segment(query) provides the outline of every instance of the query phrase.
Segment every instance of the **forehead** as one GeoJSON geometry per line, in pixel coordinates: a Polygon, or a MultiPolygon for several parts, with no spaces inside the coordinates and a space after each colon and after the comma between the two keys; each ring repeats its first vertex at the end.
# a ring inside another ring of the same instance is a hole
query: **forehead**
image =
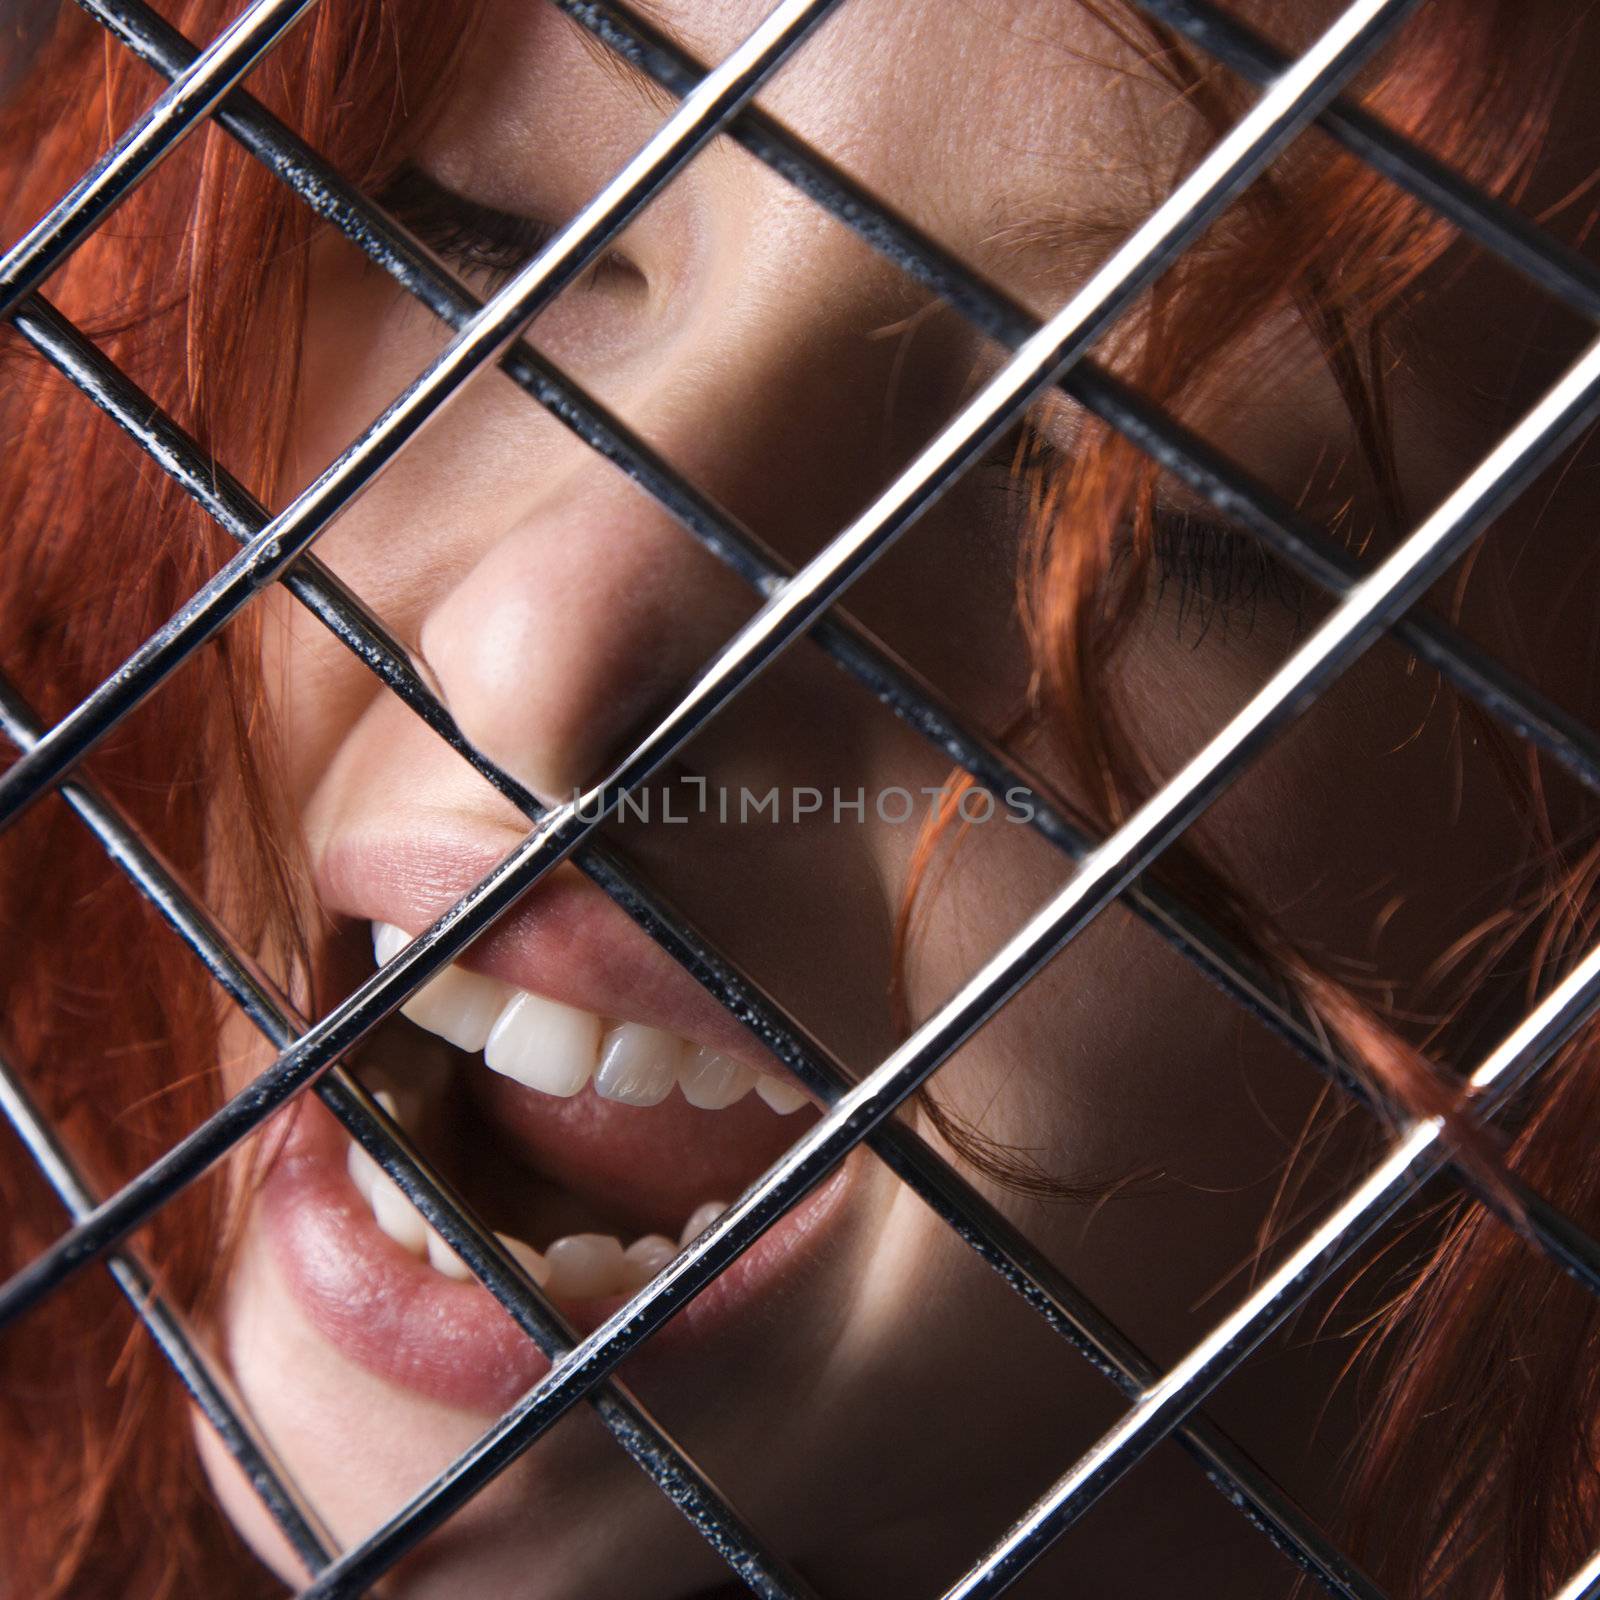
{"type": "MultiPolygon", "coordinates": [[[[1018,252],[1032,248],[1031,230],[1068,211],[1084,233],[1131,224],[1169,173],[1163,155],[1181,144],[1190,118],[1138,47],[1080,0],[845,0],[761,92],[761,105],[869,187],[953,244],[971,248],[1012,231],[1018,252]]],[[[510,201],[518,163],[537,162],[547,186],[581,143],[584,180],[561,198],[576,208],[666,116],[672,101],[606,51],[553,6],[520,0],[488,0],[481,26],[475,28],[435,144],[446,153],[478,152],[466,162],[480,182],[491,168],[510,201]]],[[[651,0],[635,8],[707,65],[727,55],[770,12],[770,0],[651,0]]]]}

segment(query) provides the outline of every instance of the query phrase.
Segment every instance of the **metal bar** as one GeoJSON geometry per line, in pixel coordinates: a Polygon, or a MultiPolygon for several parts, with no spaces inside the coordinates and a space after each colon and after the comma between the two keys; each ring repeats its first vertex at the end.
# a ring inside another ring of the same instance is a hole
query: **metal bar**
{"type": "MultiPolygon", "coordinates": [[[[110,1274],[201,1411],[308,1572],[320,1571],[331,1559],[337,1545],[277,1457],[229,1380],[208,1359],[183,1313],[155,1291],[153,1276],[134,1251],[124,1250],[106,1260],[110,1274]]],[[[0,1111],[12,1125],[28,1153],[75,1220],[89,1213],[97,1202],[78,1168],[49,1126],[10,1063],[0,1053],[0,1111]]]]}
{"type": "MultiPolygon", "coordinates": [[[[1494,664],[1494,661],[1488,661],[1488,658],[1485,658],[1486,664],[1494,669],[1498,670],[1498,664],[1494,664]]],[[[1513,677],[1510,681],[1514,686],[1514,690],[1512,690],[1512,699],[1515,699],[1515,681],[1513,677]]],[[[1581,730],[1582,735],[1585,738],[1592,738],[1588,732],[1587,734],[1587,730],[1581,730]]],[[[886,1125],[882,1130],[878,1130],[878,1133],[882,1133],[887,1130],[890,1125],[886,1125]]],[[[240,96],[235,96],[235,99],[246,99],[241,93],[240,96]]],[[[920,1145],[920,1141],[917,1140],[919,1149],[924,1149],[926,1148],[920,1145]]],[[[306,565],[306,563],[302,562],[301,565],[302,566],[306,565]]],[[[326,1086],[326,1079],[325,1081],[322,1086],[326,1086]]],[[[934,1160],[938,1160],[938,1158],[934,1157],[934,1160]]],[[[960,1183],[960,1178],[956,1180],[960,1183]]],[[[379,667],[379,670],[382,670],[382,667],[379,667]]],[[[93,6],[91,6],[91,10],[93,10],[93,6]]],[[[927,1153],[931,1155],[931,1151],[927,1153]]],[[[748,119],[750,114],[747,114],[748,119]]],[[[1591,1242],[1585,1242],[1588,1243],[1593,1243],[1591,1242]]],[[[349,640],[346,641],[349,643],[349,640]]],[[[1003,1218],[1002,1223],[1003,1225],[1003,1218]]],[[[1335,553],[1338,554],[1338,552],[1335,553]]],[[[290,575],[293,576],[293,574],[290,575]]],[[[826,624],[823,625],[826,626],[826,624]]],[[[1421,651],[1418,652],[1421,653],[1421,651]]],[[[1506,676],[1509,677],[1509,675],[1506,676]]],[[[423,692],[426,693],[426,691],[423,692]]]]}
{"type": "MultiPolygon", "coordinates": [[[[1503,201],[1481,192],[1444,163],[1354,101],[1340,97],[1320,113],[1317,123],[1354,153],[1543,288],[1589,318],[1600,316],[1600,274],[1591,263],[1503,201]]],[[[732,137],[839,218],[863,233],[879,232],[878,247],[908,271],[917,272],[920,264],[955,265],[952,284],[962,284],[968,271],[939,247],[915,240],[916,231],[807,148],[759,108],[749,108],[729,130],[732,137]]],[[[685,94],[704,69],[665,34],[615,0],[551,0],[570,17],[670,92],[685,94]]],[[[1242,23],[1205,0],[1133,0],[1231,68],[1264,89],[1293,59],[1242,23]]]]}
{"type": "MultiPolygon", "coordinates": [[[[226,468],[217,463],[45,298],[36,295],[24,302],[14,315],[13,326],[91,401],[109,417],[236,542],[246,545],[268,525],[272,515],[226,468]]],[[[404,647],[314,553],[302,556],[280,580],[296,599],[374,674],[463,757],[485,774],[522,809],[541,809],[528,792],[477,754],[413,667],[404,647]]]]}
{"type": "MultiPolygon", "coordinates": [[[[1600,273],[1589,261],[1501,199],[1480,191],[1460,174],[1355,102],[1339,99],[1323,111],[1319,124],[1364,163],[1423,203],[1544,290],[1590,320],[1600,320],[1600,273]]],[[[1205,0],[1133,0],[1136,5],[1257,86],[1264,86],[1280,73],[1291,58],[1254,29],[1205,0]]]]}
{"type": "MultiPolygon", "coordinates": [[[[594,834],[615,806],[812,624],[848,586],[958,475],[987,451],[1046,384],[1128,303],[1134,282],[1145,282],[1207,224],[1382,41],[1415,0],[1356,0],[1297,65],[1211,152],[1073,299],[993,377],[877,500],[761,608],[721,651],[693,687],[612,773],[575,800],[556,808],[488,876],[287,1050],[249,1086],[0,1288],[0,1326],[149,1216],[363,1038],[383,1016],[456,955],[529,888],[594,834]]],[[[49,733],[10,773],[32,761],[50,737],[49,733]]],[[[272,542],[269,527],[243,553],[272,542]]]]}
{"type": "MultiPolygon", "coordinates": [[[[634,480],[703,544],[763,595],[771,594],[793,570],[735,518],[687,482],[641,438],[521,341],[502,358],[501,369],[580,438],[634,480]]],[[[241,91],[224,106],[219,118],[250,151],[450,326],[460,329],[482,303],[379,208],[352,190],[298,139],[241,91]]],[[[1033,827],[1075,857],[1091,846],[1041,784],[975,729],[922,676],[840,611],[820,620],[811,637],[874,696],[996,794],[1026,788],[1034,799],[1033,827]]],[[[212,462],[58,313],[37,296],[15,316],[18,329],[244,543],[269,519],[248,516],[255,500],[212,462]]],[[[1220,932],[1172,904],[1155,888],[1130,893],[1135,910],[1237,1001],[1330,1071],[1323,1045],[1290,996],[1272,994],[1272,986],[1220,932]]],[[[388,636],[368,613],[366,639],[351,624],[353,598],[314,556],[302,558],[283,580],[309,608],[487,778],[531,816],[542,814],[523,788],[490,765],[438,716],[440,708],[408,666],[402,671],[374,640],[388,636]]],[[[119,38],[162,71],[177,73],[194,48],[138,0],[79,0],[119,38]]],[[[1599,754],[1592,763],[1600,783],[1599,754]]]]}
{"type": "Polygon", "coordinates": [[[111,150],[14,245],[0,257],[0,317],[8,317],[20,300],[43,282],[78,244],[173,150],[206,119],[218,103],[309,8],[314,0],[255,0],[118,140],[111,150]]]}
{"type": "MultiPolygon", "coordinates": [[[[1176,1422],[1247,1357],[1263,1337],[1324,1281],[1412,1194],[1442,1167],[1443,1122],[1434,1118],[1413,1123],[1368,1175],[1259,1287],[1149,1390],[945,1596],[943,1600],[978,1600],[999,1593],[1086,1509],[1169,1432],[1176,1422]]],[[[1469,1082],[1486,1111],[1504,1102],[1571,1036],[1600,1002],[1600,946],[1595,946],[1479,1065],[1469,1082]]]]}
{"type": "Polygon", "coordinates": [[[1386,622],[1409,604],[1459,556],[1482,525],[1515,496],[1600,405],[1600,346],[1598,341],[1445,501],[1318,627],[1211,741],[1078,868],[1066,885],[948,1002],[831,1109],[646,1287],[603,1323],[472,1446],[384,1526],[347,1552],[303,1592],[303,1600],[349,1594],[365,1586],[420,1535],[442,1520],[534,1442],[586,1389],[601,1379],[814,1187],[993,1015],[1218,796],[1258,752],[1371,644],[1386,622]]]}
{"type": "MultiPolygon", "coordinates": [[[[1361,572],[1359,564],[1201,440],[1085,360],[1064,382],[1087,381],[1097,413],[1153,452],[1163,464],[1314,580],[1342,594],[1361,572]]],[[[241,90],[222,107],[218,118],[244,146],[446,323],[459,330],[482,303],[382,210],[348,187],[312,150],[241,90]]],[[[656,452],[521,340],[501,360],[502,369],[571,430],[632,478],[703,544],[762,594],[770,594],[792,570],[747,529],[677,474],[656,452]]],[[[983,736],[964,726],[958,712],[923,679],[841,612],[821,619],[811,636],[885,704],[996,794],[1023,787],[1035,796],[1033,826],[1059,847],[1079,857],[1091,844],[1038,785],[983,736]]],[[[1589,786],[1600,789],[1600,744],[1592,732],[1442,622],[1422,612],[1397,623],[1394,634],[1520,735],[1548,750],[1589,786]]],[[[1343,1065],[1330,1060],[1321,1036],[1289,996],[1277,993],[1216,928],[1138,885],[1129,893],[1132,908],[1232,997],[1356,1094],[1365,1092],[1343,1065]]],[[[159,70],[176,75],[194,54],[193,46],[139,0],[79,0],[120,40],[159,70]]],[[[21,331],[138,439],[116,398],[114,380],[93,375],[94,354],[60,318],[38,330],[19,317],[21,331]]],[[[996,318],[1014,345],[1039,325],[1029,312],[997,303],[996,318]]],[[[297,592],[358,654],[369,655],[311,594],[297,592]]],[[[451,742],[505,793],[512,793],[462,741],[451,742]]],[[[419,710],[408,682],[389,671],[384,680],[419,710]]],[[[733,131],[761,121],[764,113],[747,107],[733,131]]],[[[319,568],[315,577],[325,589],[336,580],[319,568]]],[[[864,195],[853,202],[858,215],[873,203],[864,195]]],[[[684,71],[697,82],[701,69],[688,62],[684,71]]]]}
{"type": "MultiPolygon", "coordinates": [[[[1019,1295],[1125,1391],[1154,1376],[1144,1359],[998,1212],[909,1130],[887,1123],[869,1140],[876,1153],[1019,1295]]],[[[242,542],[267,520],[267,514],[228,473],[208,463],[195,444],[64,319],[37,298],[17,318],[17,326],[242,542]]],[[[748,1024],[826,1105],[852,1080],[766,996],[647,896],[614,859],[585,852],[578,864],[720,1001],[748,1024]]],[[[1227,1437],[1203,1423],[1181,1440],[1214,1480],[1280,1547],[1335,1594],[1373,1596],[1379,1592],[1227,1437]]],[[[348,595],[331,596],[325,586],[338,583],[309,557],[287,579],[297,594],[372,669],[534,821],[542,809],[524,789],[474,751],[414,675],[403,655],[348,595]]],[[[1600,1283],[1600,1245],[1512,1176],[1508,1188],[1533,1239],[1593,1292],[1600,1283]]],[[[1221,937],[1158,890],[1133,887],[1126,898],[1136,911],[1208,971],[1228,974],[1228,963],[1207,946],[1221,937]]],[[[1304,1055],[1365,1102],[1367,1091],[1333,1058],[1307,1018],[1283,1008],[1263,990],[1261,1004],[1275,1012],[1275,1025],[1304,1055]]],[[[1041,799],[1042,832],[1077,860],[1093,846],[1041,799]]],[[[1012,768],[986,772],[968,753],[966,765],[998,793],[1021,780],[1012,768]]],[[[1256,978],[1230,974],[1223,980],[1229,992],[1256,978]]],[[[1482,1199],[1498,1205],[1468,1174],[1456,1172],[1482,1199]]]]}
{"type": "Polygon", "coordinates": [[[437,359],[301,494],[133,653],[123,665],[46,733],[32,750],[0,777],[0,827],[57,782],[154,689],[265,586],[274,581],[454,398],[469,379],[502,354],[534,316],[604,250],[606,245],[721,127],[836,6],[839,0],[779,0],[770,14],[705,80],[598,195],[478,313],[437,359]]]}
{"type": "Polygon", "coordinates": [[[1600,1552],[1596,1552],[1584,1565],[1552,1598],[1552,1600],[1600,1600],[1600,1552]]]}
{"type": "MultiPolygon", "coordinates": [[[[54,308],[37,295],[19,309],[13,325],[238,541],[245,544],[270,520],[265,509],[54,308]]],[[[1032,804],[1031,827],[1075,860],[1096,842],[1074,824],[1044,785],[964,720],[931,684],[840,611],[820,620],[811,635],[872,694],[996,795],[1025,790],[1032,804]]],[[[463,758],[533,821],[544,809],[523,786],[474,750],[411,666],[402,647],[330,570],[308,554],[281,580],[310,611],[463,758]]],[[[1367,1090],[1345,1065],[1328,1056],[1326,1044],[1289,994],[1280,990],[1220,931],[1158,886],[1134,885],[1126,898],[1136,914],[1231,996],[1359,1098],[1367,1090]]],[[[743,529],[705,501],[710,547],[731,550],[742,576],[769,594],[789,572],[743,529]]],[[[698,492],[684,485],[683,495],[698,501],[698,492]]]]}
{"type": "MultiPolygon", "coordinates": [[[[576,1343],[576,1333],[517,1261],[455,1191],[425,1163],[405,1132],[354,1076],[337,1066],[315,1085],[315,1092],[356,1141],[373,1156],[539,1349],[555,1363],[576,1343]]],[[[254,1026],[279,1049],[286,1048],[308,1026],[286,997],[235,945],[211,913],[185,889],[175,872],[117,806],[86,780],[71,780],[61,788],[63,797],[118,866],[254,1026]]],[[[600,1419],[635,1462],[754,1593],[772,1600],[815,1600],[814,1592],[773,1553],[671,1436],[620,1383],[590,1396],[600,1419]]],[[[39,735],[39,721],[5,677],[0,674],[0,731],[24,751],[39,735]]],[[[272,1477],[261,1478],[252,1457],[235,1455],[276,1518],[283,1497],[272,1477]]],[[[81,1188],[66,1198],[75,1221],[93,1209],[94,1202],[81,1188]]],[[[55,1164],[46,1171],[55,1183],[66,1159],[56,1146],[39,1146],[55,1164]]],[[[249,1436],[218,1429],[231,1452],[235,1435],[249,1444],[249,1436]]],[[[331,1557],[326,1550],[308,1568],[318,1571],[331,1557]]],[[[0,1109],[10,1111],[0,1082],[0,1109]]]]}
{"type": "MultiPolygon", "coordinates": [[[[1084,359],[1057,380],[1061,390],[1132,442],[1224,515],[1250,531],[1300,574],[1339,596],[1365,569],[1263,484],[1094,362],[1084,359]]],[[[760,108],[747,108],[728,130],[749,152],[1005,347],[1013,350],[1039,329],[1039,319],[788,132],[760,108]]],[[[1395,624],[1396,637],[1516,733],[1561,762],[1578,781],[1600,793],[1600,736],[1440,619],[1422,610],[1395,624]]],[[[705,69],[657,31],[610,0],[553,0],[563,11],[640,70],[674,93],[687,93],[705,69]]],[[[1469,196],[1474,192],[1458,178],[1448,182],[1437,175],[1438,186],[1469,196]]],[[[1418,174],[1427,174],[1431,160],[1418,150],[1418,174]]]]}
{"type": "MultiPolygon", "coordinates": [[[[1156,1373],[1146,1357],[996,1210],[908,1127],[886,1122],[868,1140],[874,1150],[1025,1303],[1131,1397],[1156,1373]]],[[[197,445],[54,309],[37,296],[17,313],[16,325],[241,543],[269,516],[226,471],[207,462],[197,445]]],[[[826,1105],[854,1080],[749,980],[645,891],[610,854],[591,847],[578,856],[578,865],[717,999],[755,1032],[826,1105]]],[[[1214,1483],[1281,1551],[1342,1600],[1383,1600],[1382,1591],[1330,1542],[1308,1515],[1215,1425],[1199,1420],[1179,1438],[1214,1483]]],[[[543,810],[527,791],[470,748],[444,710],[414,675],[402,652],[351,596],[310,555],[285,580],[314,614],[533,821],[543,810]]],[[[231,994],[239,989],[201,941],[185,937],[231,994]]],[[[1307,1023],[1296,1024],[1314,1054],[1318,1047],[1307,1023]]],[[[154,893],[146,870],[135,875],[146,895],[154,893]]],[[[418,1196],[384,1163],[414,1202],[418,1196]]],[[[463,1243],[441,1228],[459,1254],[463,1243]]],[[[1084,840],[1073,847],[1079,856],[1090,846],[1084,840]]]]}
{"type": "MultiPolygon", "coordinates": [[[[1288,506],[1201,440],[1086,360],[1064,382],[1089,374],[1097,412],[1304,573],[1338,595],[1347,592],[1363,568],[1288,506]]],[[[751,532],[682,478],[643,441],[521,341],[502,358],[502,369],[577,434],[636,481],[708,548],[762,594],[771,594],[792,571],[751,532]]],[[[387,215],[355,192],[265,109],[239,90],[220,117],[244,146],[452,327],[462,326],[482,304],[387,215]]],[[[1093,846],[1040,785],[975,730],[916,672],[841,612],[821,618],[812,637],[887,706],[996,794],[1026,788],[1035,803],[1030,825],[1077,860],[1093,846]]],[[[59,315],[38,300],[16,320],[25,335],[207,506],[221,494],[231,509],[256,503],[196,447],[59,315]]],[[[1440,620],[1420,613],[1399,619],[1390,631],[1516,732],[1556,754],[1578,778],[1600,788],[1600,747],[1594,734],[1440,620]]],[[[1365,1104],[1371,1096],[1289,994],[1278,991],[1220,931],[1154,886],[1133,885],[1126,896],[1132,909],[1234,999],[1365,1104]]],[[[311,556],[284,579],[300,598],[457,750],[531,818],[543,813],[526,792],[470,747],[369,613],[366,637],[352,621],[354,598],[311,556]]],[[[81,4],[152,65],[175,75],[195,51],[140,0],[80,0],[81,4]]],[[[1600,1246],[1544,1200],[1512,1183],[1523,1221],[1562,1267],[1592,1290],[1600,1288],[1600,1246]]],[[[1457,1174],[1488,1205],[1500,1204],[1467,1174],[1457,1174]]],[[[268,520],[263,510],[244,533],[229,525],[242,542],[268,520]]],[[[1037,327],[1026,311],[1011,313],[1037,327]]]]}
{"type": "MultiPolygon", "coordinates": [[[[1313,580],[1340,594],[1361,574],[1361,567],[1290,508],[1208,445],[1087,360],[1062,381],[1076,397],[1313,580]]],[[[305,200],[454,328],[482,304],[380,209],[346,185],[295,135],[241,89],[220,109],[219,121],[305,200]]],[[[789,571],[759,540],[672,471],[651,449],[522,342],[501,360],[513,380],[650,493],[692,533],[764,594],[789,571]]],[[[915,275],[946,293],[997,337],[1014,344],[1038,327],[1031,315],[963,267],[799,145],[755,108],[746,108],[730,131],[915,275]]],[[[814,632],[820,643],[882,700],[990,789],[1027,788],[1037,797],[1036,827],[1059,846],[1079,855],[1090,845],[1027,777],[982,736],[962,727],[956,713],[887,649],[841,617],[823,619],[814,632]]],[[[1520,735],[1545,748],[1590,787],[1600,786],[1600,745],[1591,731],[1436,618],[1424,613],[1399,620],[1394,634],[1520,735]]],[[[1199,923],[1199,949],[1180,924],[1199,920],[1169,903],[1158,913],[1135,907],[1239,1002],[1360,1096],[1366,1091],[1332,1060],[1290,996],[1277,997],[1218,932],[1199,923]]],[[[557,0],[607,43],[669,87],[685,92],[703,75],[697,64],[610,4],[569,5],[557,0]]],[[[196,48],[140,0],[78,0],[81,5],[152,66],[174,77],[196,56],[196,48]]],[[[64,362],[60,344],[27,329],[37,346],[138,438],[118,405],[64,362]]],[[[384,679],[404,695],[407,681],[392,673],[384,679]]],[[[323,586],[340,587],[323,569],[323,586]]]]}

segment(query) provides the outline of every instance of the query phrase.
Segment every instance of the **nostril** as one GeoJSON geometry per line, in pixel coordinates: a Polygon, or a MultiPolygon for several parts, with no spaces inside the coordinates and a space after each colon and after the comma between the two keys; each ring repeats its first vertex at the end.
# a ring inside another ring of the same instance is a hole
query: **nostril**
{"type": "Polygon", "coordinates": [[[428,655],[426,644],[426,629],[414,647],[404,651],[406,658],[429,693],[448,708],[448,695],[442,678],[428,655]]]}

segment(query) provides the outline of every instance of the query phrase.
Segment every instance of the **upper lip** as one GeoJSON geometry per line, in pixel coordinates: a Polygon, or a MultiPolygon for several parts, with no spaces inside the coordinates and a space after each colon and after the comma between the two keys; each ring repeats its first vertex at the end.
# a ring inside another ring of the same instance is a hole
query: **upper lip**
{"type": "MultiPolygon", "coordinates": [[[[729,1055],[758,1070],[771,1070],[778,1064],[759,1042],[621,909],[569,864],[563,864],[541,881],[458,959],[460,964],[518,988],[605,1017],[653,1026],[729,1055]]],[[[319,902],[333,914],[391,923],[415,934],[428,926],[490,871],[516,842],[501,830],[497,840],[466,819],[432,817],[414,832],[343,830],[321,850],[315,874],[319,902]]]]}

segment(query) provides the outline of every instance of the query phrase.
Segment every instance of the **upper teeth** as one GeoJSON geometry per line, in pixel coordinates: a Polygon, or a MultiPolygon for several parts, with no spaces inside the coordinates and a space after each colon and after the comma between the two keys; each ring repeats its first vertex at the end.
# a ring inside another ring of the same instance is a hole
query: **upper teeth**
{"type": "MultiPolygon", "coordinates": [[[[597,1094],[618,1102],[647,1106],[664,1100],[676,1082],[691,1105],[716,1110],[736,1103],[752,1088],[777,1113],[790,1113],[806,1103],[806,1096],[788,1080],[755,1071],[729,1057],[646,1025],[628,1022],[605,1025],[599,1017],[452,965],[437,975],[400,1007],[409,1020],[470,1053],[482,1052],[489,1067],[533,1089],[559,1096],[572,1096],[592,1080],[597,1094]]],[[[393,924],[373,923],[373,949],[380,966],[411,940],[411,935],[393,924]]]]}

